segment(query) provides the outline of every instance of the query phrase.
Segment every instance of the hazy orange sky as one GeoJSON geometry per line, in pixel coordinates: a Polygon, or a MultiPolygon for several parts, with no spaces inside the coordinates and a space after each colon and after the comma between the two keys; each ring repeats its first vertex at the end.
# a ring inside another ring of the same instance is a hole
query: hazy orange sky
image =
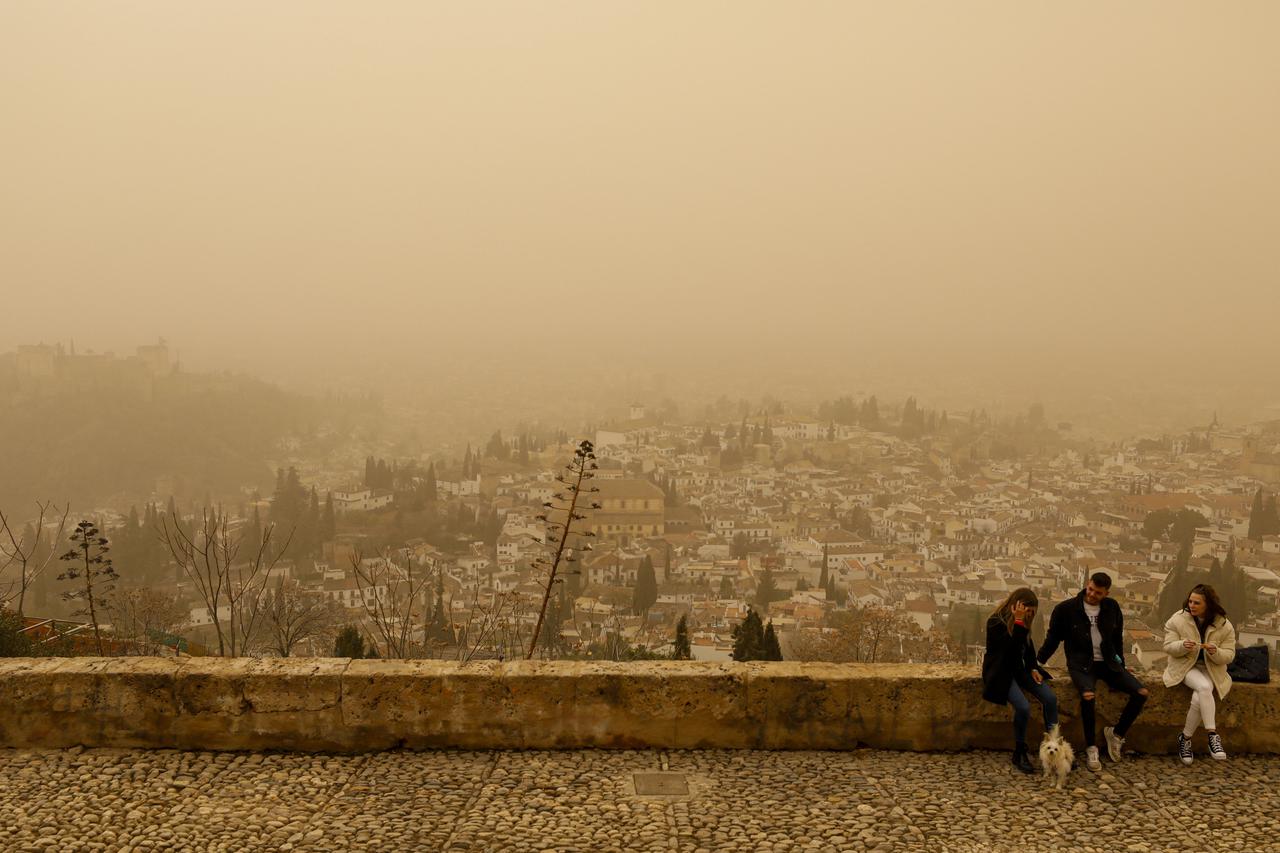
{"type": "Polygon", "coordinates": [[[1280,258],[1280,3],[784,3],[62,2],[11,0],[0,5],[0,287],[0,350],[42,339],[121,349],[165,335],[198,362],[302,364],[414,352],[424,339],[450,345],[543,340],[579,315],[603,358],[610,342],[647,342],[664,352],[719,359],[726,348],[780,352],[874,348],[946,367],[968,348],[1033,364],[1133,356],[1230,372],[1243,351],[1275,361],[1280,258]]]}

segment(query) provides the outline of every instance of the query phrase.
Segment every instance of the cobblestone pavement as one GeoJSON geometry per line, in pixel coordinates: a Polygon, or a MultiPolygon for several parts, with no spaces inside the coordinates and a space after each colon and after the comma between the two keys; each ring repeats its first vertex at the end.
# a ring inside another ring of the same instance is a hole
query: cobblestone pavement
{"type": "Polygon", "coordinates": [[[799,851],[803,850],[978,851],[1280,851],[1280,758],[1234,757],[1222,763],[1201,759],[1187,769],[1171,758],[1134,758],[1095,773],[1078,768],[1061,793],[1013,771],[1003,753],[921,754],[863,750],[848,752],[645,751],[509,752],[394,752],[357,756],[120,750],[0,751],[0,851],[525,851],[799,851]],[[633,773],[683,773],[688,794],[638,796],[633,773]]]}

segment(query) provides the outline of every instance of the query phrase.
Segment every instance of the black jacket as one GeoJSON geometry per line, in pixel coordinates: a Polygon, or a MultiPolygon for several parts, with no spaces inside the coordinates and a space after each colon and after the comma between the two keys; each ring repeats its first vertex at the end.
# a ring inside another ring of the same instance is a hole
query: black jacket
{"type": "MultiPolygon", "coordinates": [[[[1052,612],[1045,639],[1036,656],[1041,663],[1048,661],[1060,644],[1064,645],[1068,668],[1080,671],[1088,671],[1094,663],[1090,620],[1084,610],[1084,590],[1079,594],[1056,605],[1052,612]]],[[[1099,626],[1103,662],[1114,671],[1125,670],[1123,631],[1123,614],[1117,602],[1108,597],[1100,601],[1099,626]]]]}
{"type": "Polygon", "coordinates": [[[993,615],[988,620],[986,628],[987,638],[982,670],[983,686],[983,699],[1001,705],[1007,704],[1010,685],[1015,682],[1022,688],[1028,689],[1032,682],[1031,673],[1038,670],[1047,681],[1052,677],[1038,664],[1027,627],[1015,624],[1011,635],[1003,620],[993,615]]]}

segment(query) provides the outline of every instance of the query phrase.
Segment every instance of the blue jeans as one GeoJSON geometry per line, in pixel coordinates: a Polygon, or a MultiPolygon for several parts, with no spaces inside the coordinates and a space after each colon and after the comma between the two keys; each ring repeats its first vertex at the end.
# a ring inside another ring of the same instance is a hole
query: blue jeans
{"type": "MultiPolygon", "coordinates": [[[[1010,687],[1008,699],[1014,710],[1013,722],[1016,742],[1019,745],[1025,745],[1030,713],[1030,703],[1017,683],[1013,682],[1010,687]]],[[[1055,693],[1046,681],[1036,685],[1033,681],[1030,691],[1041,704],[1043,709],[1045,730],[1047,730],[1058,724],[1058,706],[1055,693]]]]}

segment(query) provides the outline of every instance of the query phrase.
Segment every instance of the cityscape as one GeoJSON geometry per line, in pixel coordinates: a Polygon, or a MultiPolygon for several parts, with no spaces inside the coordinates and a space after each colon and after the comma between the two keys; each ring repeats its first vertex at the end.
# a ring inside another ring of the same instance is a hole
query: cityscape
{"type": "Polygon", "coordinates": [[[1280,58],[1277,2],[1070,4],[740,0],[685,3],[278,0],[268,3],[0,1],[0,853],[1280,853],[1280,58]]]}
{"type": "MultiPolygon", "coordinates": [[[[736,638],[749,621],[768,632],[778,659],[844,662],[978,662],[986,615],[1015,588],[1029,586],[1048,602],[1069,598],[1097,570],[1115,578],[1114,597],[1127,610],[1125,648],[1140,671],[1163,669],[1162,616],[1194,576],[1211,577],[1239,614],[1240,642],[1280,650],[1280,528],[1274,494],[1280,478],[1280,422],[1188,424],[1185,431],[1107,442],[1078,438],[1075,424],[1056,421],[1038,403],[1011,417],[931,409],[916,401],[835,396],[815,406],[791,409],[785,401],[720,403],[717,419],[685,418],[644,400],[600,416],[593,428],[540,427],[478,436],[464,447],[398,455],[396,443],[304,402],[299,429],[282,426],[265,454],[206,503],[191,486],[191,467],[156,468],[138,491],[66,510],[54,497],[4,510],[12,540],[0,586],[42,648],[83,643],[96,632],[119,654],[328,655],[345,628],[373,658],[522,659],[543,610],[540,658],[635,660],[682,657],[698,660],[766,659],[764,648],[736,638]],[[98,593],[105,617],[96,628],[84,621],[74,579],[60,579],[54,545],[84,517],[109,541],[117,581],[98,593]],[[582,440],[592,444],[595,466],[544,611],[549,562],[560,542],[553,498],[564,498],[563,476],[582,440]],[[191,552],[203,535],[230,543],[213,561],[226,585],[214,592],[208,562],[191,552]],[[38,538],[29,506],[47,507],[38,538]]],[[[11,400],[107,393],[154,401],[233,380],[185,372],[162,341],[127,357],[75,353],[73,346],[28,345],[0,357],[11,400]]]]}

